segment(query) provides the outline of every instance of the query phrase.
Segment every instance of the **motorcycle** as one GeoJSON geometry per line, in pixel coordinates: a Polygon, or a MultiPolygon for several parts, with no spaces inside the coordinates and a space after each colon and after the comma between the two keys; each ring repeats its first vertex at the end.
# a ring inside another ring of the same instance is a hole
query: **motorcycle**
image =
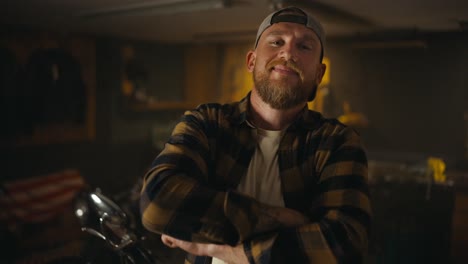
{"type": "Polygon", "coordinates": [[[94,240],[90,239],[88,241],[82,257],[85,263],[105,263],[138,264],[155,264],[155,259],[150,250],[145,247],[142,242],[145,240],[145,236],[139,234],[135,225],[127,213],[112,199],[103,194],[99,189],[92,191],[84,191],[79,194],[75,202],[74,212],[81,225],[81,230],[95,238],[94,240]],[[101,247],[104,243],[105,248],[101,247]]]}

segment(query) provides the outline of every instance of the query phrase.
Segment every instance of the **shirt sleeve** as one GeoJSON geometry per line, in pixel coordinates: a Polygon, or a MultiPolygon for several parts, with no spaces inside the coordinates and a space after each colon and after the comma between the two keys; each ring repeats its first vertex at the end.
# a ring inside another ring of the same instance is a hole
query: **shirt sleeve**
{"type": "Polygon", "coordinates": [[[244,243],[245,251],[250,263],[362,263],[364,257],[367,253],[371,214],[371,208],[369,198],[367,174],[367,159],[358,136],[352,129],[346,128],[337,137],[333,137],[333,142],[325,142],[330,150],[321,149],[316,155],[317,172],[319,173],[319,180],[316,190],[311,190],[317,193],[310,202],[309,211],[304,213],[311,219],[310,223],[299,227],[279,229],[273,236],[251,240],[244,243]]]}
{"type": "Polygon", "coordinates": [[[140,200],[140,207],[142,222],[145,228],[152,232],[169,235],[186,241],[235,244],[238,240],[238,236],[234,228],[224,215],[224,207],[226,192],[218,191],[210,187],[207,182],[209,151],[207,136],[204,132],[204,116],[198,111],[187,111],[174,129],[171,136],[163,149],[156,158],[144,178],[140,200]]]}

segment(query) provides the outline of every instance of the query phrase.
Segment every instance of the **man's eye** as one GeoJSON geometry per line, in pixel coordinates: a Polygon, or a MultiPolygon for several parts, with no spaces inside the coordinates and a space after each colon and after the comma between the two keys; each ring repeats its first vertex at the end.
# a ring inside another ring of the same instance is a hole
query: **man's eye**
{"type": "Polygon", "coordinates": [[[300,45],[300,48],[306,50],[311,50],[312,48],[312,46],[310,45],[300,45]]]}
{"type": "Polygon", "coordinates": [[[281,41],[279,40],[273,40],[275,41],[271,41],[270,44],[274,46],[280,46],[281,45],[281,41]]]}

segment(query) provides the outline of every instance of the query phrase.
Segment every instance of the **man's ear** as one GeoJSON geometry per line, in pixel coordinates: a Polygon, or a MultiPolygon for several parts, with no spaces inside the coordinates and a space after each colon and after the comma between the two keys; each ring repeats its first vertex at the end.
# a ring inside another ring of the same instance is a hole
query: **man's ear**
{"type": "Polygon", "coordinates": [[[247,53],[246,58],[246,65],[249,72],[253,72],[254,69],[256,56],[255,51],[251,50],[247,53]]]}
{"type": "Polygon", "coordinates": [[[317,84],[320,84],[325,73],[326,69],[326,64],[323,64],[323,63],[319,65],[319,68],[316,73],[316,78],[317,84]]]}

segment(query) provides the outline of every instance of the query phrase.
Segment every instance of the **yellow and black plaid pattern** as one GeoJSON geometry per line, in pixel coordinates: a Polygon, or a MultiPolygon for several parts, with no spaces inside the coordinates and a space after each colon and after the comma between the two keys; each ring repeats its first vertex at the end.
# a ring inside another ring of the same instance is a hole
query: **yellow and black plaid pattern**
{"type": "MultiPolygon", "coordinates": [[[[152,232],[163,233],[188,241],[236,245],[242,243],[250,263],[355,263],[361,261],[367,249],[371,216],[367,178],[367,158],[355,131],[334,120],[323,118],[319,113],[305,109],[287,130],[279,145],[278,159],[283,195],[286,207],[297,210],[310,217],[310,224],[295,228],[281,229],[259,234],[258,217],[264,204],[235,191],[240,179],[246,175],[248,166],[255,149],[256,142],[251,133],[253,128],[247,124],[249,101],[249,95],[241,101],[226,105],[206,104],[185,113],[174,129],[164,148],[154,161],[151,168],[146,174],[141,196],[141,213],[144,226],[152,232]]],[[[210,263],[210,258],[188,256],[186,263],[210,263]]]]}

